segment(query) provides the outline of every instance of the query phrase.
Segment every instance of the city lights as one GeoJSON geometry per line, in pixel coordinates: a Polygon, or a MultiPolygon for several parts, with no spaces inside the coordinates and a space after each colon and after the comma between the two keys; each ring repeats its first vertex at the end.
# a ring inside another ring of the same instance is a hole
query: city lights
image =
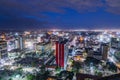
{"type": "Polygon", "coordinates": [[[0,0],[0,80],[120,80],[120,0],[0,0]]]}
{"type": "MultiPolygon", "coordinates": [[[[47,71],[51,73],[53,73],[49,76],[54,76],[58,78],[60,78],[56,75],[60,74],[65,71],[69,73],[72,72],[75,74],[80,74],[84,75],[84,74],[92,76],[97,76],[103,78],[107,76],[110,76],[119,73],[118,69],[120,68],[120,63],[119,61],[120,57],[119,53],[120,45],[120,41],[118,32],[113,32],[107,30],[107,31],[98,32],[80,31],[74,32],[72,33],[68,31],[56,31],[48,33],[49,31],[40,32],[40,33],[36,31],[36,32],[29,33],[27,32],[25,36],[24,33],[25,35],[24,31],[21,35],[18,31],[17,33],[19,34],[10,38],[7,35],[12,33],[6,33],[6,36],[7,40],[6,41],[2,40],[0,43],[0,70],[4,71],[5,70],[12,70],[17,74],[16,72],[19,71],[22,75],[26,76],[23,79],[30,75],[36,76],[38,74],[43,74],[47,71]],[[114,33],[114,36],[112,36],[113,34],[114,33]]],[[[22,80],[20,74],[20,77],[19,74],[12,78],[13,79],[18,79],[22,80]]],[[[77,78],[80,76],[80,75],[78,76],[73,76],[77,78]]],[[[7,77],[2,77],[5,78],[7,77]]]]}

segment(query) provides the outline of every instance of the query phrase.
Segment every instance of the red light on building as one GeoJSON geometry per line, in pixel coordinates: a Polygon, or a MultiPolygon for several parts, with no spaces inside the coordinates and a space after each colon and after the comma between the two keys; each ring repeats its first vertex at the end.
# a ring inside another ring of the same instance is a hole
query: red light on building
{"type": "Polygon", "coordinates": [[[58,60],[59,54],[58,56],[59,52],[59,45],[57,41],[56,44],[56,63],[58,66],[58,60]]]}
{"type": "Polygon", "coordinates": [[[64,67],[64,44],[61,44],[61,56],[62,54],[61,59],[61,67],[64,67]]]}
{"type": "Polygon", "coordinates": [[[64,67],[64,44],[63,43],[59,43],[57,40],[56,45],[56,64],[61,67],[64,67]]]}

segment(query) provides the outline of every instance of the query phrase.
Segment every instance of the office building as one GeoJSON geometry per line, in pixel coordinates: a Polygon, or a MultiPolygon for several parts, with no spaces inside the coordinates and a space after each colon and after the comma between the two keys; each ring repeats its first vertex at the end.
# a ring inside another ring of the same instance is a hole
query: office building
{"type": "Polygon", "coordinates": [[[57,66],[62,67],[64,67],[64,43],[60,42],[57,41],[56,44],[56,62],[57,66]]]}
{"type": "Polygon", "coordinates": [[[6,58],[8,54],[7,53],[7,42],[5,41],[0,41],[0,59],[6,58]]]}
{"type": "Polygon", "coordinates": [[[108,58],[108,54],[109,46],[106,44],[101,44],[101,47],[102,59],[106,61],[108,58]]]}
{"type": "Polygon", "coordinates": [[[16,50],[18,48],[22,50],[23,48],[24,50],[25,41],[24,43],[24,38],[22,36],[18,36],[20,37],[16,38],[15,43],[16,50]]]}

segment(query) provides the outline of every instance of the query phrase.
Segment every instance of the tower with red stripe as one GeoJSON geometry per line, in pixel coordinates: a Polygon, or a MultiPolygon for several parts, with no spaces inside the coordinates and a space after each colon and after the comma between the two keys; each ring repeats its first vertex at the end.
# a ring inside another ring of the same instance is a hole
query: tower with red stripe
{"type": "Polygon", "coordinates": [[[65,43],[56,41],[56,62],[57,66],[62,67],[64,67],[64,44],[65,43]]]}

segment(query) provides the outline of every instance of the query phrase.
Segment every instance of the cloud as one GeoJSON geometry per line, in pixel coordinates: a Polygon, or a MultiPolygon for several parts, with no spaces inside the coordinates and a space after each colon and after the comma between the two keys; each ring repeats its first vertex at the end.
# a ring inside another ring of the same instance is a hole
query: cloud
{"type": "Polygon", "coordinates": [[[120,14],[120,0],[106,0],[106,11],[116,14],[120,14]]]}
{"type": "Polygon", "coordinates": [[[22,26],[40,26],[44,24],[45,24],[49,23],[43,19],[48,17],[41,13],[46,12],[50,12],[61,13],[65,13],[65,9],[63,8],[70,8],[80,12],[83,11],[88,10],[92,10],[90,11],[94,10],[91,8],[96,7],[100,7],[101,5],[100,0],[91,0],[93,1],[89,0],[0,0],[0,14],[1,18],[0,22],[0,26],[19,26],[17,27],[22,26]]]}
{"type": "Polygon", "coordinates": [[[1,6],[4,7],[13,9],[17,10],[21,10],[21,11],[30,13],[39,12],[37,13],[45,11],[61,12],[64,11],[60,8],[69,7],[67,8],[72,8],[79,11],[82,10],[87,10],[98,7],[102,6],[102,4],[101,0],[33,0],[35,1],[31,0],[1,0],[0,3],[1,6]]]}
{"type": "MultiPolygon", "coordinates": [[[[1,27],[6,28],[12,28],[21,29],[34,28],[34,27],[38,28],[39,26],[44,26],[44,24],[48,24],[48,22],[46,21],[42,21],[39,17],[35,16],[30,16],[23,13],[22,12],[20,13],[17,11],[11,11],[7,10],[3,9],[5,10],[0,9],[1,13],[0,14],[0,29],[1,27]]],[[[44,27],[40,27],[42,28],[44,27]]]]}
{"type": "Polygon", "coordinates": [[[22,18],[12,18],[8,17],[10,18],[4,19],[1,21],[0,19],[0,26],[4,27],[5,28],[11,28],[15,29],[13,28],[18,29],[27,29],[30,28],[28,29],[34,28],[32,29],[36,28],[44,28],[44,24],[47,24],[47,22],[41,21],[36,20],[36,19],[22,18]],[[40,26],[41,26],[42,27],[40,27],[40,26]]]}
{"type": "Polygon", "coordinates": [[[0,0],[0,6],[4,8],[7,8],[11,10],[16,10],[16,11],[18,10],[23,12],[27,14],[38,15],[40,15],[40,12],[47,12],[51,11],[52,12],[56,12],[60,13],[65,12],[63,8],[69,8],[79,11],[77,12],[90,11],[94,11],[101,7],[106,6],[107,11],[112,12],[117,12],[119,13],[120,4],[120,0],[0,0]],[[105,5],[104,3],[105,1],[105,5]]]}
{"type": "Polygon", "coordinates": [[[0,25],[5,26],[10,26],[8,25],[16,26],[20,26],[18,25],[24,26],[24,24],[28,24],[26,25],[29,26],[35,24],[41,25],[49,23],[43,19],[46,18],[48,17],[42,13],[44,12],[48,12],[61,13],[66,13],[66,9],[64,8],[69,8],[74,10],[80,13],[82,12],[86,12],[95,11],[99,10],[99,8],[104,8],[104,11],[110,12],[111,13],[120,15],[120,0],[0,0],[0,16],[5,19],[4,20],[0,20],[0,25]]]}

